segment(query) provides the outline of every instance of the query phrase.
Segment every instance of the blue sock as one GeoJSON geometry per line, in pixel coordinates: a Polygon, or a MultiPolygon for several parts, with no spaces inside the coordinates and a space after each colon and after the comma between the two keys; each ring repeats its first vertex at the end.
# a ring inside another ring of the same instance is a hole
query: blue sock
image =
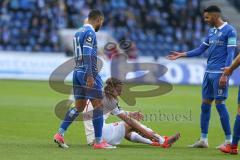
{"type": "Polygon", "coordinates": [[[101,141],[102,135],[103,119],[103,112],[102,107],[100,107],[93,110],[93,120],[92,120],[94,128],[95,136],[96,143],[100,143],[101,141]]]}
{"type": "Polygon", "coordinates": [[[201,124],[201,138],[206,139],[207,139],[208,133],[209,123],[211,112],[211,106],[210,104],[202,103],[201,110],[200,122],[201,124]]]}
{"type": "Polygon", "coordinates": [[[231,140],[231,130],[229,116],[227,109],[225,104],[217,104],[216,107],[220,117],[220,122],[221,120],[222,127],[225,133],[226,139],[227,140],[231,140]]]}
{"type": "Polygon", "coordinates": [[[70,109],[69,109],[65,116],[65,118],[62,123],[59,129],[59,132],[63,137],[65,132],[74,120],[79,114],[79,113],[76,108],[72,108],[70,109]]]}
{"type": "Polygon", "coordinates": [[[232,143],[234,145],[238,145],[238,143],[240,139],[240,115],[239,113],[236,117],[234,127],[234,131],[232,143]]]}

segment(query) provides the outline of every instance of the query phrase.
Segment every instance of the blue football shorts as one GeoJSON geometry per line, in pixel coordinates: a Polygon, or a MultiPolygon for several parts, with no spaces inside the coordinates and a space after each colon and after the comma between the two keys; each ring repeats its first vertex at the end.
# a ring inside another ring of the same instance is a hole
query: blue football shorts
{"type": "Polygon", "coordinates": [[[208,73],[206,72],[204,76],[202,87],[202,97],[203,99],[214,100],[225,100],[228,96],[228,83],[227,86],[223,88],[219,86],[219,81],[222,74],[223,73],[208,73]]]}
{"type": "Polygon", "coordinates": [[[87,73],[86,75],[85,69],[77,69],[79,70],[74,70],[73,75],[73,88],[74,96],[75,100],[82,99],[102,99],[103,95],[103,82],[101,78],[98,73],[94,74],[94,76],[95,82],[93,87],[91,88],[87,88],[86,85],[87,73]]]}

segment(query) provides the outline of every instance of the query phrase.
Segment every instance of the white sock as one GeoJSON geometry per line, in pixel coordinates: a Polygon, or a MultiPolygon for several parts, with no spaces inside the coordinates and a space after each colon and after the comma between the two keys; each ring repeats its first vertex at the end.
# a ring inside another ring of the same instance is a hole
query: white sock
{"type": "Polygon", "coordinates": [[[162,144],[165,142],[165,138],[164,138],[161,136],[157,134],[154,135],[159,138],[159,143],[162,144]]]}
{"type": "Polygon", "coordinates": [[[208,138],[204,138],[202,137],[201,136],[200,141],[208,142],[208,138]]]}
{"type": "MultiPolygon", "coordinates": [[[[162,144],[165,142],[165,139],[161,136],[157,134],[154,134],[155,136],[159,138],[159,143],[162,144]]],[[[155,132],[153,130],[142,124],[140,125],[149,132],[155,132]]]]}
{"type": "Polygon", "coordinates": [[[226,139],[225,142],[227,144],[231,144],[232,143],[232,139],[228,140],[230,139],[226,139]]]}
{"type": "Polygon", "coordinates": [[[143,137],[137,133],[135,132],[131,132],[130,140],[137,143],[150,144],[152,144],[152,141],[148,139],[143,137]]]}

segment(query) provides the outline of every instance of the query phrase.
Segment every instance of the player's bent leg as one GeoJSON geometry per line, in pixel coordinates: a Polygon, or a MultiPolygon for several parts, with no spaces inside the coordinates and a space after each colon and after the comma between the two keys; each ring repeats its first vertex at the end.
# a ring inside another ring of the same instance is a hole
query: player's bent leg
{"type": "Polygon", "coordinates": [[[129,141],[131,141],[130,137],[131,135],[132,130],[133,132],[132,128],[133,127],[131,127],[126,123],[124,123],[125,130],[125,134],[124,138],[129,141]]]}
{"type": "Polygon", "coordinates": [[[129,140],[132,142],[146,144],[150,145],[154,143],[149,139],[146,138],[142,136],[136,132],[130,132],[129,135],[129,140]]]}
{"type": "Polygon", "coordinates": [[[225,104],[225,101],[223,100],[217,99],[219,100],[215,100],[217,110],[219,114],[222,127],[224,131],[225,135],[225,142],[222,144],[216,147],[216,149],[220,149],[220,147],[231,143],[232,139],[231,130],[229,116],[228,111],[225,104]]]}
{"type": "Polygon", "coordinates": [[[155,137],[157,138],[153,140],[152,139],[153,143],[152,145],[155,146],[164,146],[162,145],[166,142],[166,138],[169,138],[167,136],[163,136],[165,137],[161,136],[150,128],[149,128],[146,126],[142,124],[141,123],[141,128],[142,126],[145,130],[154,134],[154,138],[155,137]],[[156,140],[157,139],[157,142],[156,140]]]}
{"type": "MultiPolygon", "coordinates": [[[[125,132],[125,136],[132,132],[133,130],[133,128],[126,123],[124,121],[125,132]]],[[[127,137],[128,137],[128,136],[127,135],[127,137]]],[[[128,140],[129,140],[129,139],[128,138],[128,140]]]]}
{"type": "Polygon", "coordinates": [[[83,110],[86,105],[86,100],[84,99],[79,99],[75,101],[75,107],[69,109],[65,116],[64,120],[62,122],[58,131],[59,132],[54,135],[54,142],[58,144],[58,146],[64,148],[68,148],[68,146],[65,142],[64,139],[64,135],[67,130],[74,120],[78,117],[79,113],[79,112],[83,111],[83,110]]]}
{"type": "Polygon", "coordinates": [[[152,145],[154,143],[149,139],[148,139],[133,131],[133,128],[128,125],[129,124],[124,123],[125,129],[125,139],[127,139],[129,141],[136,143],[140,143],[152,145]]]}
{"type": "Polygon", "coordinates": [[[77,99],[79,100],[75,100],[75,107],[77,108],[78,112],[83,112],[83,111],[87,104],[87,99],[77,99]]]}
{"type": "Polygon", "coordinates": [[[174,144],[180,137],[180,133],[176,133],[175,135],[171,136],[165,136],[163,137],[158,134],[151,129],[146,126],[142,124],[141,123],[141,127],[145,129],[145,130],[154,134],[154,137],[157,139],[152,140],[146,137],[141,135],[141,133],[139,134],[136,132],[130,132],[130,134],[129,134],[127,139],[131,139],[129,140],[137,143],[140,143],[149,144],[153,146],[160,146],[164,148],[168,148],[172,146],[172,144],[174,144]]]}

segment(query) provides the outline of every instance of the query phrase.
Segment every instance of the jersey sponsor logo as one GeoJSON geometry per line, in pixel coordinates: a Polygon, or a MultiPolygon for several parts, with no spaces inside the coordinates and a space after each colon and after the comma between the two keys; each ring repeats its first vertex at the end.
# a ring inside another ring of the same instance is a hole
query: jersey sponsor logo
{"type": "Polygon", "coordinates": [[[208,43],[213,44],[215,44],[221,46],[225,45],[224,44],[224,41],[216,40],[212,40],[208,43]]]}

